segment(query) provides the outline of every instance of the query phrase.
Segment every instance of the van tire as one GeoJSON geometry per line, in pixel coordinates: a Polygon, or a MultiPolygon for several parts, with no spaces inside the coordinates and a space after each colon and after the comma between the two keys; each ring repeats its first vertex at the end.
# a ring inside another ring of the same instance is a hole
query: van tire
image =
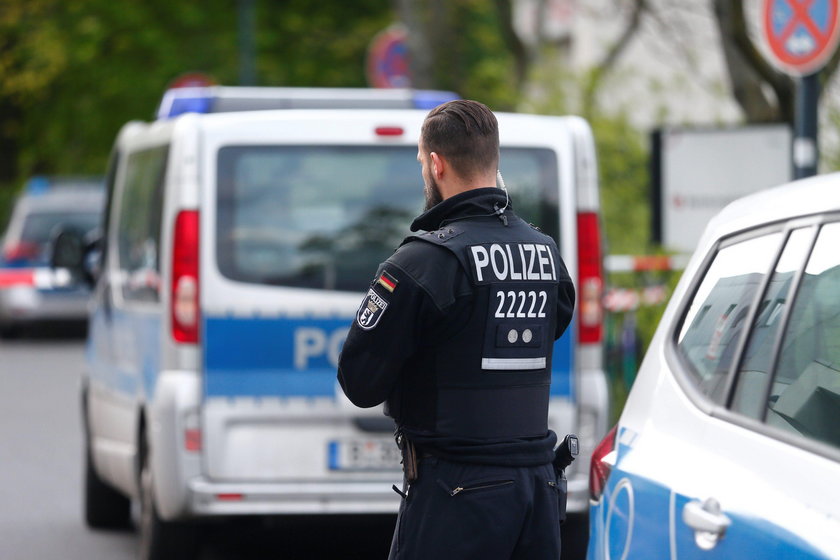
{"type": "Polygon", "coordinates": [[[139,529],[140,537],[140,560],[189,560],[197,557],[197,545],[196,528],[192,523],[165,521],[161,519],[157,511],[154,498],[154,482],[150,462],[150,456],[148,447],[143,451],[140,475],[140,525],[139,529]]]}
{"type": "Polygon", "coordinates": [[[88,526],[95,529],[119,529],[128,528],[131,523],[131,500],[103,481],[96,472],[94,467],[90,449],[88,443],[85,454],[84,507],[85,519],[88,526]]]}

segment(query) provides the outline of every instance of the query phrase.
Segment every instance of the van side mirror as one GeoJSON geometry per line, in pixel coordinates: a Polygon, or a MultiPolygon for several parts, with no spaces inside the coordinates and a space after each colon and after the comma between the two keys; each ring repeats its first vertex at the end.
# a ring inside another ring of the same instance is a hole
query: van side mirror
{"type": "Polygon", "coordinates": [[[98,264],[92,264],[90,257],[99,247],[101,238],[98,234],[92,238],[75,229],[60,229],[53,238],[50,245],[50,268],[63,268],[68,270],[75,281],[82,281],[90,285],[95,283],[98,264]]]}

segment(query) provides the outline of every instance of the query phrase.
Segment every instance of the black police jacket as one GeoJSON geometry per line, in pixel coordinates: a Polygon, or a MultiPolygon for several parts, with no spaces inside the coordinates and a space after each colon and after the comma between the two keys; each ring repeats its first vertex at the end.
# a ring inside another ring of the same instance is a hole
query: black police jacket
{"type": "Polygon", "coordinates": [[[339,359],[338,379],[346,395],[356,406],[371,407],[386,401],[386,410],[403,432],[425,451],[454,460],[492,464],[535,465],[551,462],[556,436],[546,427],[553,342],[567,329],[574,307],[574,289],[554,241],[517,217],[510,207],[499,213],[506,203],[505,193],[493,187],[468,191],[445,200],[415,220],[411,231],[427,230],[422,234],[409,237],[378,270],[351,328],[339,359]]]}

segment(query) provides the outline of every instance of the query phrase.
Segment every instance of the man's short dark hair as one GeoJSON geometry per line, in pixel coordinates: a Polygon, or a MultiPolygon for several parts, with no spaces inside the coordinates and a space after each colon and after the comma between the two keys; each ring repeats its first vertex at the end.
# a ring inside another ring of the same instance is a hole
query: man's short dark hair
{"type": "Polygon", "coordinates": [[[497,170],[499,157],[499,139],[497,119],[491,110],[482,103],[469,100],[455,100],[443,104],[430,111],[421,127],[421,146],[427,153],[436,152],[445,158],[459,176],[469,179],[479,174],[497,170]]]}

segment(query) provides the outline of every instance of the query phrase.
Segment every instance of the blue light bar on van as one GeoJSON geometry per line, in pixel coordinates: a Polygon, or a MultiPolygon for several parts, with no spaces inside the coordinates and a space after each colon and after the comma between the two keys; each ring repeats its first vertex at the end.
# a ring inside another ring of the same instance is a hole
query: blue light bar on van
{"type": "Polygon", "coordinates": [[[448,101],[459,99],[457,94],[447,91],[400,89],[355,88],[296,88],[208,86],[199,87],[174,88],[165,93],[157,112],[157,119],[171,118],[186,113],[208,113],[240,111],[291,109],[430,109],[448,101]]]}
{"type": "Polygon", "coordinates": [[[158,109],[157,116],[158,119],[174,117],[186,113],[207,113],[211,112],[213,100],[212,90],[204,87],[194,87],[190,88],[179,88],[167,91],[164,96],[158,109]]]}
{"type": "Polygon", "coordinates": [[[415,90],[413,100],[415,109],[432,109],[444,103],[455,100],[460,99],[458,95],[453,92],[446,91],[424,90],[415,90]]]}

